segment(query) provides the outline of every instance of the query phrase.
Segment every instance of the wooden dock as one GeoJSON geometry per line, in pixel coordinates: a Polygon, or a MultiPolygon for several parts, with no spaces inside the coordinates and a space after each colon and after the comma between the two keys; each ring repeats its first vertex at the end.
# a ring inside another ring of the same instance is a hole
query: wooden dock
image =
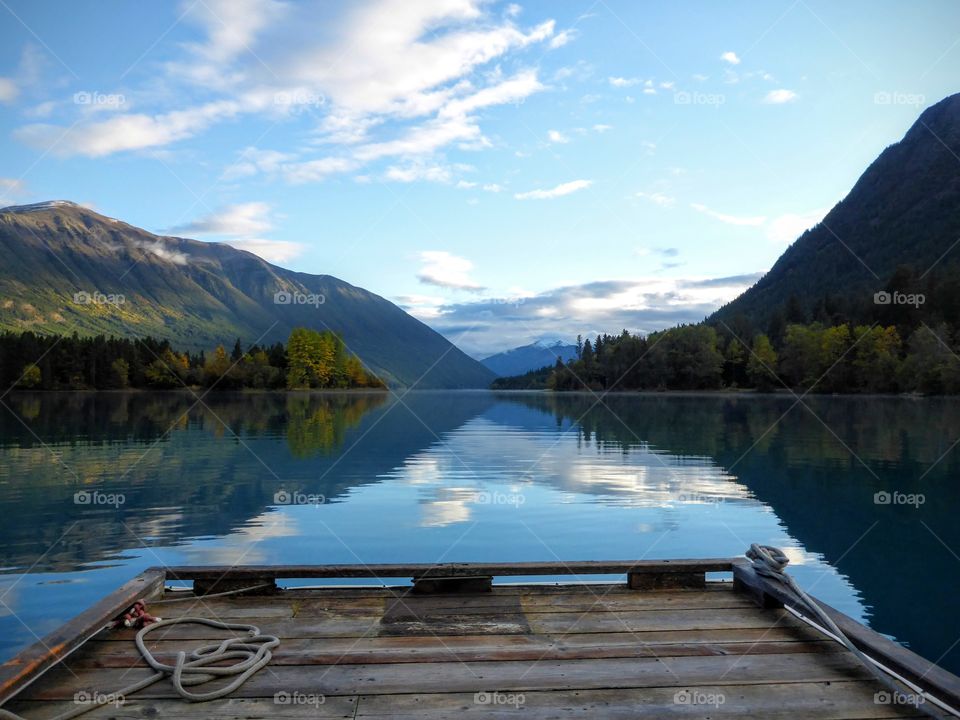
{"type": "MultiPolygon", "coordinates": [[[[105,630],[80,642],[140,597],[163,619],[190,616],[253,624],[282,640],[269,663],[227,699],[190,704],[179,698],[168,679],[82,716],[92,718],[202,718],[209,720],[272,718],[458,718],[462,716],[517,718],[678,718],[849,719],[918,717],[935,708],[929,701],[919,708],[909,704],[909,687],[902,698],[891,698],[849,650],[796,617],[777,583],[757,577],[743,559],[628,563],[509,564],[152,569],[144,573],[58,631],[0,668],[0,700],[12,697],[2,708],[32,719],[52,718],[91,697],[106,695],[151,674],[133,643],[134,629],[105,630]],[[294,578],[414,578],[414,585],[354,588],[277,589],[276,580],[294,578]],[[626,574],[628,583],[491,585],[490,577],[605,574],[626,574]],[[165,583],[193,580],[191,593],[164,591],[165,583]],[[208,598],[196,592],[211,594],[259,585],[253,593],[208,598]],[[728,580],[706,582],[704,572],[724,573],[728,580]],[[77,647],[60,665],[54,661],[77,647]]],[[[861,649],[955,707],[960,694],[959,679],[831,609],[835,621],[861,649]]],[[[178,652],[227,637],[229,633],[194,625],[173,625],[148,635],[147,647],[163,662],[173,663],[178,652]]]]}

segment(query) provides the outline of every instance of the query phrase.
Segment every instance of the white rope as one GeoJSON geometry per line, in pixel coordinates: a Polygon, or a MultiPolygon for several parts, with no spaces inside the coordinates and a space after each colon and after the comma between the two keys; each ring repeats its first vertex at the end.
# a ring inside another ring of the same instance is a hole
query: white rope
{"type": "MultiPolygon", "coordinates": [[[[111,694],[95,694],[91,700],[49,720],[70,720],[104,705],[115,703],[169,676],[179,696],[190,702],[200,702],[223,697],[237,690],[253,675],[272,660],[272,650],[280,644],[279,637],[261,634],[259,627],[250,624],[230,623],[204,618],[183,617],[154,622],[140,629],[135,638],[137,648],[148,665],[155,671],[152,675],[111,694]],[[147,648],[144,639],[149,633],[161,628],[181,624],[199,624],[223,630],[245,632],[245,637],[228,638],[219,643],[201,646],[190,653],[179,651],[175,664],[171,665],[159,662],[147,648]],[[224,677],[235,677],[229,684],[205,693],[192,692],[187,689],[224,677]],[[228,666],[212,666],[216,663],[231,659],[238,661],[228,666]]],[[[27,720],[21,716],[0,708],[0,717],[4,720],[27,720]]]]}
{"type": "MultiPolygon", "coordinates": [[[[813,598],[803,591],[792,577],[784,571],[790,560],[783,551],[776,547],[754,543],[746,553],[746,557],[751,560],[754,571],[759,575],[777,580],[790,588],[802,603],[803,607],[811,613],[828,633],[832,635],[857,657],[864,667],[888,689],[897,695],[903,694],[900,686],[878,667],[876,661],[863,653],[840,629],[832,619],[813,598]]],[[[918,703],[914,706],[932,717],[940,717],[931,710],[918,703]]],[[[925,698],[927,693],[920,692],[925,698]]]]}

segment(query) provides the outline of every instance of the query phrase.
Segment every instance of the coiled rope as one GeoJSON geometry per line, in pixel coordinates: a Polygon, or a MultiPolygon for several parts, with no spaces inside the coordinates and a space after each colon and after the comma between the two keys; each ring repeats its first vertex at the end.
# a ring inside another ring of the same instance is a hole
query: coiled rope
{"type": "MultiPolygon", "coordinates": [[[[190,702],[200,702],[221,698],[237,690],[253,675],[269,663],[272,658],[272,651],[281,643],[278,637],[262,634],[256,625],[237,623],[228,623],[200,617],[182,617],[154,622],[143,627],[136,634],[135,643],[142,657],[155,672],[148,677],[110,694],[95,694],[90,700],[50,720],[69,720],[107,704],[122,702],[126,697],[147,687],[166,677],[170,677],[173,685],[180,697],[190,702]],[[223,630],[246,633],[243,637],[228,638],[219,643],[204,645],[188,653],[179,651],[175,664],[171,665],[158,661],[146,646],[145,638],[149,633],[164,627],[186,624],[199,624],[223,630]],[[235,677],[230,683],[205,693],[191,692],[187,687],[195,687],[213,680],[227,677],[235,677]],[[225,660],[237,660],[233,664],[226,666],[213,666],[225,660]]],[[[4,720],[27,720],[16,714],[0,708],[0,717],[4,720]]]]}
{"type": "MultiPolygon", "coordinates": [[[[903,695],[903,690],[884,670],[879,667],[877,662],[862,652],[840,629],[832,619],[811,596],[807,594],[785,570],[790,560],[783,551],[776,547],[754,543],[746,553],[746,557],[750,560],[754,571],[759,575],[774,579],[789,587],[801,602],[804,609],[816,618],[817,622],[845,646],[871,673],[879,681],[896,696],[903,695]]],[[[904,679],[900,678],[905,684],[926,699],[936,700],[904,679]]],[[[941,717],[928,708],[920,706],[924,703],[916,703],[915,707],[931,717],[941,717]]]]}

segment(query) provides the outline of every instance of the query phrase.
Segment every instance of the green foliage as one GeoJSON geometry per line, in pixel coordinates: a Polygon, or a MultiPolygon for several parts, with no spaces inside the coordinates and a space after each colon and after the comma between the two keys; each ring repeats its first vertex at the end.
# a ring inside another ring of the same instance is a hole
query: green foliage
{"type": "Polygon", "coordinates": [[[42,376],[40,368],[36,365],[31,363],[25,366],[22,372],[21,377],[17,385],[24,388],[33,388],[41,384],[42,376]]]}
{"type": "Polygon", "coordinates": [[[778,356],[769,338],[764,334],[759,334],[754,338],[750,356],[747,362],[747,375],[750,381],[758,390],[767,391],[779,385],[777,374],[778,356]]]}
{"type": "Polygon", "coordinates": [[[345,388],[384,388],[384,382],[366,370],[359,359],[347,351],[342,341],[334,333],[297,329],[291,334],[294,364],[288,362],[288,349],[278,343],[269,347],[253,346],[244,353],[238,342],[230,356],[222,344],[208,354],[193,355],[173,349],[167,341],[149,337],[139,340],[111,337],[50,336],[33,333],[0,333],[0,385],[25,389],[63,390],[143,388],[156,389],[174,389],[199,385],[222,390],[246,388],[275,389],[289,387],[345,388]],[[295,381],[289,382],[288,373],[292,373],[295,381]]]}
{"type": "Polygon", "coordinates": [[[755,334],[748,354],[740,339],[732,333],[721,339],[709,325],[681,326],[642,337],[623,332],[620,336],[604,335],[582,342],[579,359],[529,372],[523,376],[497,379],[493,389],[612,390],[705,390],[748,386],[762,391],[779,390],[784,387],[806,392],[831,393],[885,393],[960,394],[960,358],[957,337],[945,323],[932,328],[924,326],[912,332],[905,346],[895,326],[841,324],[826,326],[818,322],[786,325],[779,345],[764,333],[755,334]]]}

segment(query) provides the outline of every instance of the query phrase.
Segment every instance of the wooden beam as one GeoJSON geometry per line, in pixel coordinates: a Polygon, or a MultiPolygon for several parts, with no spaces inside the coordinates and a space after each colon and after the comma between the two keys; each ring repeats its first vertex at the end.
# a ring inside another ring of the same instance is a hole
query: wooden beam
{"type": "MultiPolygon", "coordinates": [[[[820,600],[812,598],[853,644],[865,654],[955,708],[960,708],[960,678],[887,638],[820,600]]],[[[733,567],[735,588],[748,593],[762,607],[787,606],[816,622],[809,611],[789,587],[774,579],[757,574],[748,562],[740,562],[733,567]]]]}
{"type": "Polygon", "coordinates": [[[432,577],[414,577],[412,592],[416,594],[442,594],[492,592],[492,576],[488,575],[478,576],[432,577]]]}
{"type": "Polygon", "coordinates": [[[131,580],[36,643],[30,646],[0,666],[0,705],[2,705],[31,682],[78,647],[99,629],[120,616],[138,600],[151,598],[162,592],[165,576],[161,569],[151,568],[131,580]]]}
{"type": "Polygon", "coordinates": [[[489,575],[495,577],[556,575],[604,575],[729,572],[739,560],[734,558],[715,559],[652,560],[648,561],[587,561],[553,562],[406,564],[285,565],[267,566],[187,566],[166,568],[166,577],[171,580],[248,580],[254,583],[271,579],[346,578],[399,578],[456,577],[489,575]]]}

